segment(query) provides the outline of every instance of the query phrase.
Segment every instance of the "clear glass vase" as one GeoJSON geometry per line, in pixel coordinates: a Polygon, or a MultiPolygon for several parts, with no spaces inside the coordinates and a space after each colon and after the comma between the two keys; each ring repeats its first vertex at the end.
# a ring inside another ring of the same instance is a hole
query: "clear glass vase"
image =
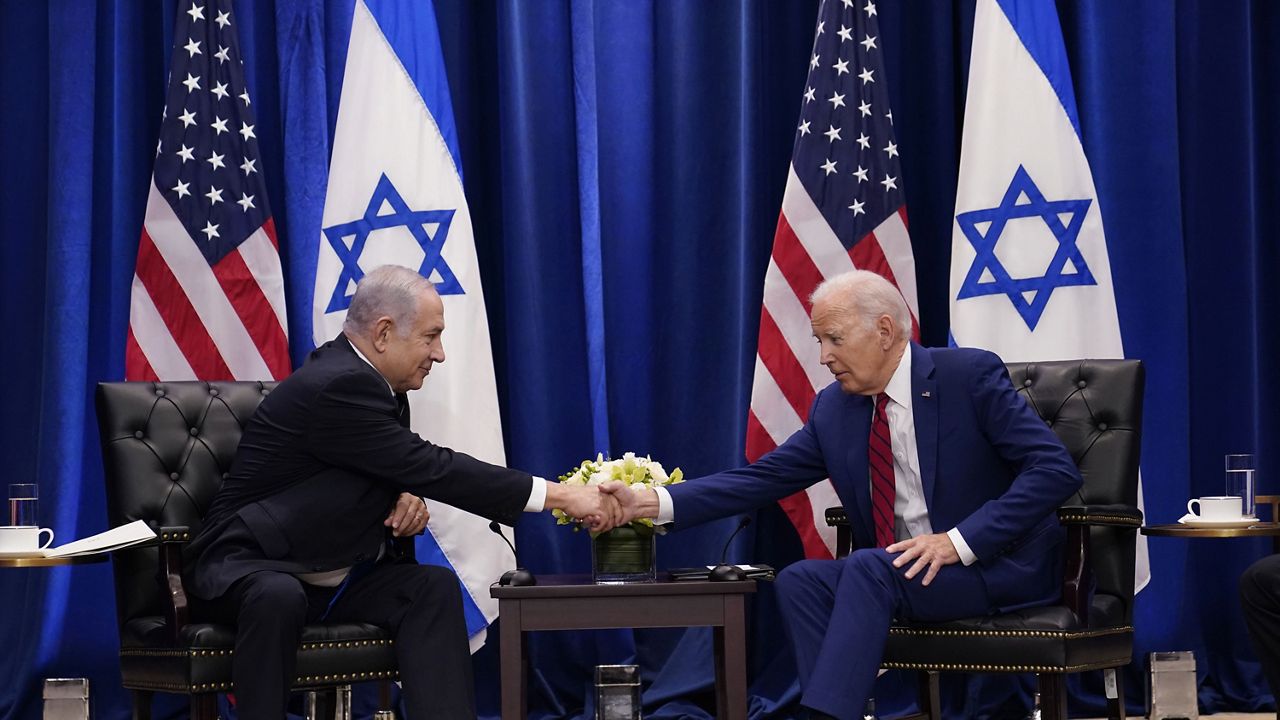
{"type": "Polygon", "coordinates": [[[642,526],[638,528],[626,525],[592,537],[592,573],[594,582],[598,584],[614,584],[656,582],[656,565],[655,536],[652,528],[642,526]]]}

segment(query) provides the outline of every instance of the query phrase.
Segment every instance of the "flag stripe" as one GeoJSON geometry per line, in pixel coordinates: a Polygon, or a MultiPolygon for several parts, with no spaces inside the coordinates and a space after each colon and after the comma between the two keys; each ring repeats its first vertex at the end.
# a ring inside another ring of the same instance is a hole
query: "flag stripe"
{"type": "Polygon", "coordinates": [[[232,379],[231,373],[217,345],[209,335],[198,313],[168,264],[164,262],[149,233],[144,230],[140,241],[137,274],[145,291],[151,298],[164,297],[166,302],[154,306],[187,362],[198,377],[206,379],[232,379]]]}
{"type": "Polygon", "coordinates": [[[782,213],[786,216],[788,225],[793,231],[823,278],[831,277],[855,269],[843,245],[809,195],[804,190],[793,166],[790,170],[787,185],[784,192],[782,213]]]}
{"type": "Polygon", "coordinates": [[[800,412],[789,402],[762,361],[758,356],[754,368],[754,376],[753,391],[750,406],[772,444],[769,449],[781,443],[802,426],[803,420],[807,415],[807,408],[800,412]]]}
{"type": "Polygon", "coordinates": [[[130,316],[130,334],[134,337],[146,366],[126,366],[126,380],[148,380],[145,374],[148,370],[157,376],[153,379],[176,380],[189,380],[198,379],[195,372],[174,339],[139,277],[135,274],[132,286],[130,316]]]}
{"type": "Polygon", "coordinates": [[[759,351],[759,358],[769,371],[780,389],[798,416],[802,418],[806,416],[815,394],[804,371],[766,308],[761,312],[759,351]]]}
{"type": "Polygon", "coordinates": [[[126,379],[132,381],[158,381],[159,377],[148,362],[139,345],[131,329],[127,331],[126,346],[126,366],[135,368],[137,376],[127,376],[126,379]]]}
{"type": "Polygon", "coordinates": [[[890,216],[873,231],[877,244],[884,257],[890,272],[886,277],[891,277],[902,293],[911,311],[912,316],[918,318],[919,314],[916,276],[914,258],[907,227],[906,207],[904,206],[890,216]]]}
{"type": "Polygon", "coordinates": [[[288,373],[287,344],[284,331],[255,276],[245,263],[242,252],[247,242],[211,267],[215,278],[256,347],[260,349],[273,379],[281,379],[288,373]]]}
{"type": "Polygon", "coordinates": [[[831,375],[820,362],[820,351],[817,343],[812,336],[812,328],[809,318],[809,311],[799,295],[789,287],[776,262],[771,260],[767,268],[764,292],[764,304],[786,340],[800,365],[807,375],[811,386],[815,392],[831,382],[831,375]]]}
{"type": "Polygon", "coordinates": [[[270,304],[280,328],[287,335],[288,324],[284,298],[285,293],[281,263],[278,251],[273,220],[269,219],[266,223],[254,233],[240,246],[239,250],[248,269],[256,279],[266,299],[270,304]]]}
{"type": "Polygon", "coordinates": [[[778,273],[785,281],[795,296],[799,300],[807,315],[810,309],[810,296],[823,279],[823,274],[814,263],[784,215],[780,215],[770,263],[778,268],[778,273]]]}
{"type": "Polygon", "coordinates": [[[818,524],[814,522],[815,508],[807,492],[799,492],[781,500],[780,505],[798,532],[807,557],[815,559],[831,559],[834,555],[829,548],[826,541],[818,533],[818,524]]]}

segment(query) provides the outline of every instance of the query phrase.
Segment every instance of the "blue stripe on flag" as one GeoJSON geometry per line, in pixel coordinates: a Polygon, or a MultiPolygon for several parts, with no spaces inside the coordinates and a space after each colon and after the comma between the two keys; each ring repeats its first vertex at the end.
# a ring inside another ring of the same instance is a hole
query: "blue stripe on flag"
{"type": "Polygon", "coordinates": [[[1082,142],[1082,135],[1066,52],[1056,8],[1052,0],[996,0],[1025,48],[1042,71],[1058,97],[1070,121],[1078,140],[1082,142]]]}
{"type": "MultiPolygon", "coordinates": [[[[447,558],[429,529],[416,540],[416,550],[418,563],[438,566],[447,568],[456,573],[456,570],[447,558]]],[[[467,629],[468,637],[472,637],[487,627],[487,621],[465,584],[459,579],[459,583],[462,593],[463,606],[467,629]]]]}
{"type": "Polygon", "coordinates": [[[462,166],[448,83],[434,5],[428,0],[364,0],[384,36],[410,76],[445,141],[460,179],[462,175],[462,166]]]}

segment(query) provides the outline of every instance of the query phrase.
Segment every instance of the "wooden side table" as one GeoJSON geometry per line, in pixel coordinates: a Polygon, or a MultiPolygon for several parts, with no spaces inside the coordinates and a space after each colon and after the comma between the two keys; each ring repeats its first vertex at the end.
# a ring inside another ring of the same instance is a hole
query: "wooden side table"
{"type": "Polygon", "coordinates": [[[52,558],[31,556],[26,557],[0,556],[0,568],[16,568],[49,567],[69,565],[88,564],[105,562],[110,558],[110,553],[96,553],[98,554],[67,557],[56,557],[52,558]]]}
{"type": "Polygon", "coordinates": [[[1140,531],[1146,536],[1192,538],[1226,538],[1249,537],[1272,537],[1273,553],[1280,553],[1280,523],[1268,522],[1261,522],[1252,526],[1239,528],[1216,528],[1192,527],[1178,523],[1142,527],[1140,531]]]}
{"type": "Polygon", "coordinates": [[[728,582],[690,581],[596,586],[587,575],[538,576],[538,585],[522,587],[491,586],[491,595],[499,601],[501,652],[500,658],[501,716],[504,720],[524,720],[526,716],[527,649],[525,635],[527,631],[550,630],[713,626],[716,681],[717,717],[723,720],[744,720],[747,716],[746,689],[745,596],[756,591],[755,580],[728,582]]]}

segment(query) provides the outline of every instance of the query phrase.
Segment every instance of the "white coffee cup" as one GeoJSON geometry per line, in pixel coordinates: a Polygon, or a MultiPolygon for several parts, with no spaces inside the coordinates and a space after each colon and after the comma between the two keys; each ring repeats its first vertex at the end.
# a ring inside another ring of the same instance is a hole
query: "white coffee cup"
{"type": "Polygon", "coordinates": [[[54,533],[52,529],[32,526],[0,526],[0,552],[12,553],[19,552],[33,552],[47,548],[52,542],[54,538],[54,533]],[[40,542],[41,534],[48,534],[47,540],[40,542]]]}
{"type": "Polygon", "coordinates": [[[1233,521],[1242,519],[1242,498],[1238,496],[1208,496],[1189,500],[1187,506],[1188,512],[1196,515],[1198,519],[1208,521],[1233,521]],[[1199,505],[1199,514],[1194,510],[1193,505],[1199,505]]]}

